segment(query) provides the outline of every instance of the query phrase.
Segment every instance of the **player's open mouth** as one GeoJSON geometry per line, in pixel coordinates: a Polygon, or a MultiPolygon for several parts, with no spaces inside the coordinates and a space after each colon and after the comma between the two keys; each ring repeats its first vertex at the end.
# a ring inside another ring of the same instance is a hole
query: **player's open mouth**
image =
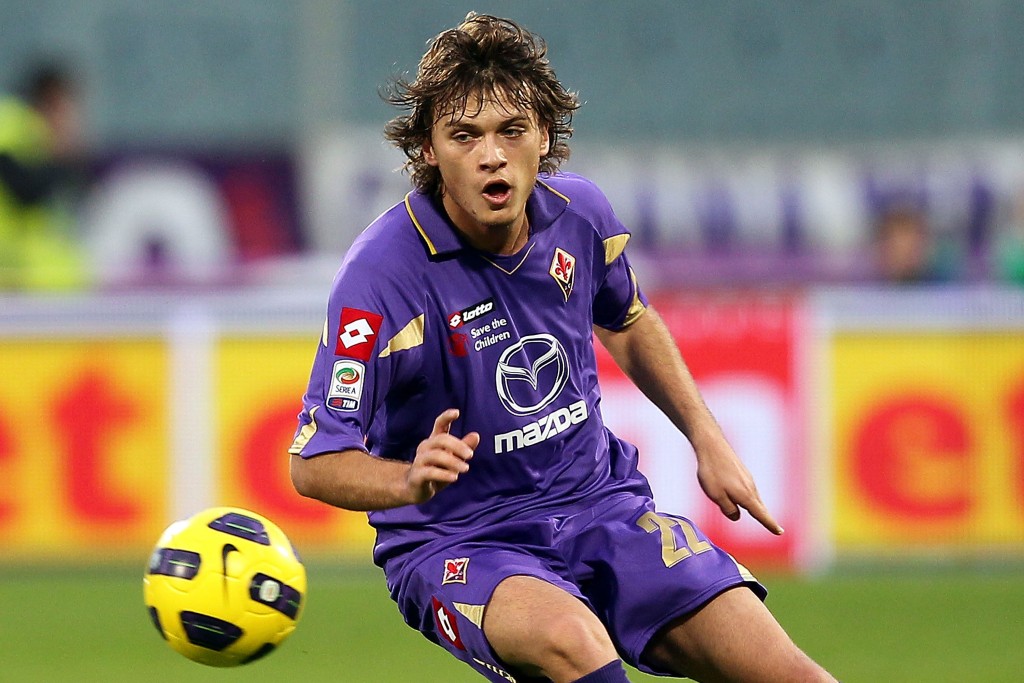
{"type": "Polygon", "coordinates": [[[503,204],[510,200],[512,188],[507,182],[501,181],[493,181],[485,184],[482,194],[491,204],[503,204]]]}

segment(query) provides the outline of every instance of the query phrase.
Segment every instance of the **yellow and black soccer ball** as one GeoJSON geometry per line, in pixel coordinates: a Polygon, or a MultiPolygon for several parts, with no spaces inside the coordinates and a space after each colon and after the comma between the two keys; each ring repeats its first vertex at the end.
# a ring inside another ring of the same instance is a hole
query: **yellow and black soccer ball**
{"type": "Polygon", "coordinates": [[[236,507],[216,507],[207,509],[169,526],[157,541],[144,576],[144,598],[153,623],[171,648],[190,659],[209,666],[226,667],[249,663],[272,652],[293,632],[302,613],[306,597],[307,583],[305,569],[291,542],[277,525],[262,515],[236,507]]]}

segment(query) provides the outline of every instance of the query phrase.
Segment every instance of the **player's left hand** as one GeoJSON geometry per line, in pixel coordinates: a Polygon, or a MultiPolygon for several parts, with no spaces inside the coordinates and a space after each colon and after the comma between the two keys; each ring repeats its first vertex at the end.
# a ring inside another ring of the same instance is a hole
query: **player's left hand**
{"type": "Polygon", "coordinates": [[[781,535],[784,530],[770,513],[760,497],[752,475],[723,436],[717,435],[705,443],[701,444],[699,448],[695,446],[697,458],[697,478],[702,489],[711,500],[716,503],[724,515],[735,522],[741,518],[741,509],[745,509],[755,519],[773,534],[781,535]]]}

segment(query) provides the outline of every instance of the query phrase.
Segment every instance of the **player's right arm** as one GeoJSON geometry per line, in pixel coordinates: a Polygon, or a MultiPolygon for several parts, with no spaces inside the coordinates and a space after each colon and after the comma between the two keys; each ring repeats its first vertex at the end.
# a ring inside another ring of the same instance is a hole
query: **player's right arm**
{"type": "Polygon", "coordinates": [[[450,427],[459,414],[458,409],[447,409],[436,418],[431,434],[419,443],[412,463],[380,458],[356,449],[327,453],[307,458],[292,454],[290,464],[291,481],[299,494],[341,508],[357,511],[379,510],[426,502],[443,489],[454,482],[469,469],[469,461],[480,440],[479,433],[472,432],[460,438],[450,434],[450,427]]]}

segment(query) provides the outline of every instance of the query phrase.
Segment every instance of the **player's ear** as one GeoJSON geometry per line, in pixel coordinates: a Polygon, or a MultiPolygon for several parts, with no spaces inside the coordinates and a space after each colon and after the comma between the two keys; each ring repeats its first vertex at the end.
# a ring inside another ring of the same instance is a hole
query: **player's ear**
{"type": "Polygon", "coordinates": [[[540,130],[541,133],[540,154],[541,159],[548,154],[551,148],[551,141],[549,133],[549,127],[545,125],[541,125],[540,130]]]}
{"type": "Polygon", "coordinates": [[[423,141],[421,151],[423,160],[429,165],[435,167],[439,165],[435,154],[430,136],[429,136],[423,141]]]}

